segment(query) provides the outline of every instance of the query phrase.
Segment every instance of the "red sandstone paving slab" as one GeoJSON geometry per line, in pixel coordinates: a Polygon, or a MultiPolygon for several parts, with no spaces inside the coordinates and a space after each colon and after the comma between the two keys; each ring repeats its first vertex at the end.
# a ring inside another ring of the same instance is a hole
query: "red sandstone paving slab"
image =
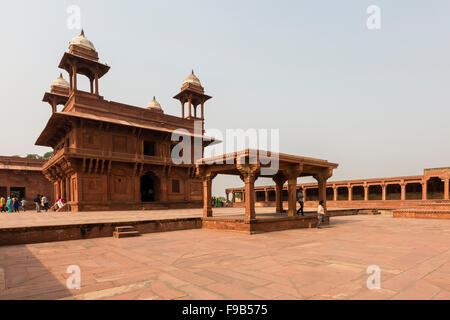
{"type": "Polygon", "coordinates": [[[174,277],[188,282],[199,286],[204,286],[215,282],[216,281],[209,279],[211,278],[204,277],[189,271],[178,269],[176,267],[176,270],[168,272],[168,273],[174,277]]]}
{"type": "Polygon", "coordinates": [[[241,273],[238,272],[233,270],[228,269],[224,269],[220,268],[222,269],[215,269],[215,272],[223,274],[233,279],[233,282],[236,282],[247,283],[249,287],[259,286],[263,286],[268,284],[272,282],[271,281],[252,275],[252,276],[241,273]]]}
{"type": "Polygon", "coordinates": [[[366,287],[363,287],[358,293],[352,296],[351,297],[352,300],[385,300],[390,299],[394,296],[395,296],[396,292],[388,289],[383,289],[383,288],[376,290],[371,290],[366,287]]]}
{"type": "Polygon", "coordinates": [[[289,279],[288,279],[284,276],[279,276],[272,274],[267,273],[257,270],[250,270],[240,269],[238,270],[234,270],[238,273],[246,274],[247,275],[258,278],[263,279],[276,283],[283,285],[290,285],[291,283],[289,279]]]}
{"type": "Polygon", "coordinates": [[[178,298],[181,299],[186,298],[196,300],[221,300],[226,299],[223,295],[217,292],[206,287],[197,286],[193,284],[188,284],[190,285],[183,286],[179,288],[178,289],[186,293],[185,297],[178,298]]]}
{"type": "Polygon", "coordinates": [[[275,299],[280,296],[284,294],[284,292],[279,291],[269,287],[259,287],[257,288],[252,290],[249,292],[257,296],[258,296],[263,299],[275,299]]]}
{"type": "Polygon", "coordinates": [[[340,300],[345,299],[349,299],[350,297],[355,295],[363,290],[368,290],[366,286],[366,280],[367,280],[365,276],[363,276],[347,282],[337,286],[330,289],[325,292],[310,297],[310,299],[316,299],[314,300],[325,299],[338,299],[340,300]]]}
{"type": "Polygon", "coordinates": [[[164,282],[162,281],[156,280],[151,283],[151,290],[157,295],[163,299],[169,300],[176,299],[186,296],[186,293],[177,289],[172,288],[171,286],[164,282]]]}
{"type": "Polygon", "coordinates": [[[433,285],[424,280],[420,280],[415,282],[410,286],[399,293],[393,297],[393,299],[408,300],[431,299],[442,290],[438,287],[433,285]]]}
{"type": "Polygon", "coordinates": [[[441,290],[440,292],[435,295],[432,299],[435,300],[450,300],[450,291],[445,290],[441,290]]]}
{"type": "Polygon", "coordinates": [[[429,283],[441,288],[442,289],[448,291],[450,291],[450,274],[448,273],[442,273],[438,271],[436,271],[431,273],[423,278],[425,280],[429,283]]]}
{"type": "Polygon", "coordinates": [[[315,296],[319,294],[322,294],[333,288],[333,284],[332,283],[319,280],[315,279],[317,280],[309,283],[309,284],[302,286],[298,287],[297,289],[302,296],[307,299],[311,297],[315,296]]]}
{"type": "Polygon", "coordinates": [[[261,299],[261,297],[257,295],[252,293],[247,289],[238,286],[221,283],[215,283],[205,286],[206,289],[213,291],[213,292],[223,296],[222,300],[223,299],[236,300],[242,300],[261,299]]]}
{"type": "Polygon", "coordinates": [[[294,284],[290,285],[281,285],[277,283],[272,283],[270,284],[265,286],[266,291],[267,290],[274,290],[274,292],[278,292],[283,293],[279,296],[273,297],[276,299],[284,299],[279,297],[288,296],[297,299],[304,299],[303,295],[297,289],[294,284]]]}

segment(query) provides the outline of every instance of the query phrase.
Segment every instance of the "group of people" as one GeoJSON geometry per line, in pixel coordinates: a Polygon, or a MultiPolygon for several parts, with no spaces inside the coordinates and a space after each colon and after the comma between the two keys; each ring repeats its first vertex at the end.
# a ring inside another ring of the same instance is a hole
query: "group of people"
{"type": "MultiPolygon", "coordinates": [[[[317,211],[318,217],[318,223],[317,228],[321,228],[321,226],[324,220],[325,214],[324,200],[320,200],[319,203],[317,211]]],[[[304,195],[303,190],[301,187],[297,192],[297,201],[299,202],[300,206],[300,207],[297,211],[297,215],[300,216],[300,215],[304,216],[304,210],[303,212],[304,206],[304,195]]]]}
{"type": "MultiPolygon", "coordinates": [[[[26,211],[27,202],[25,198],[20,199],[16,197],[8,197],[6,198],[2,196],[0,198],[0,212],[8,212],[10,213],[15,212],[26,211]]],[[[46,212],[51,209],[55,211],[63,206],[64,202],[63,198],[59,197],[56,201],[53,206],[50,206],[48,198],[44,195],[38,195],[34,198],[34,202],[36,207],[36,212],[39,213],[43,210],[46,212]]]]}
{"type": "Polygon", "coordinates": [[[220,199],[221,198],[211,197],[211,203],[212,207],[227,207],[229,206],[229,202],[227,201],[225,202],[220,199]]]}
{"type": "Polygon", "coordinates": [[[6,199],[2,196],[0,199],[0,212],[19,212],[19,208],[22,208],[22,211],[26,212],[26,200],[24,199],[19,200],[17,197],[7,197],[7,199],[6,199]]]}
{"type": "Polygon", "coordinates": [[[53,206],[50,206],[49,203],[48,199],[46,196],[38,194],[34,200],[34,202],[36,206],[36,211],[37,213],[41,212],[41,209],[46,211],[44,212],[46,212],[51,209],[55,211],[64,206],[64,201],[62,197],[58,197],[53,206]]]}

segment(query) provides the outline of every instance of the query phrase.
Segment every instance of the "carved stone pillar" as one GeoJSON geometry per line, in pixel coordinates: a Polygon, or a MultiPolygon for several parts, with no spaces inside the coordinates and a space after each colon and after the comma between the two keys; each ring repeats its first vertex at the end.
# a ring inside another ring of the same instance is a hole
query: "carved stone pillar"
{"type": "Polygon", "coordinates": [[[295,216],[297,211],[297,199],[296,195],[297,179],[300,175],[302,171],[302,167],[298,167],[287,170],[286,173],[288,180],[288,216],[295,216]]]}
{"type": "Polygon", "coordinates": [[[283,213],[283,207],[282,194],[283,186],[287,179],[281,172],[278,172],[273,178],[274,181],[276,185],[275,188],[275,195],[276,209],[276,213],[283,213]]]}
{"type": "Polygon", "coordinates": [[[427,180],[424,180],[422,183],[422,200],[427,200],[427,180]]]}
{"type": "Polygon", "coordinates": [[[449,200],[449,193],[450,181],[449,177],[446,177],[444,180],[444,198],[445,200],[449,200]]]}
{"type": "Polygon", "coordinates": [[[364,185],[364,201],[368,201],[368,195],[369,187],[368,185],[364,185]]]}
{"type": "Polygon", "coordinates": [[[332,171],[331,169],[323,172],[314,176],[318,183],[319,201],[323,201],[323,206],[325,210],[325,215],[327,212],[326,197],[327,181],[332,175],[332,171]]]}
{"type": "Polygon", "coordinates": [[[238,165],[237,167],[241,174],[241,178],[245,185],[245,192],[244,190],[245,198],[245,222],[249,222],[252,220],[256,219],[255,204],[256,197],[254,184],[257,178],[258,178],[257,167],[252,165],[238,165]]]}
{"type": "Polygon", "coordinates": [[[202,176],[203,188],[203,217],[212,217],[212,202],[211,204],[212,198],[212,182],[213,178],[211,174],[207,174],[209,175],[202,176]]]}
{"type": "Polygon", "coordinates": [[[404,201],[406,200],[406,185],[403,181],[400,185],[401,187],[401,200],[404,201]]]}
{"type": "Polygon", "coordinates": [[[382,201],[386,201],[386,191],[387,187],[386,184],[383,184],[381,185],[382,189],[382,201]]]}
{"type": "Polygon", "coordinates": [[[334,191],[333,197],[334,201],[337,201],[338,197],[337,188],[336,186],[333,186],[333,193],[334,191]]]}

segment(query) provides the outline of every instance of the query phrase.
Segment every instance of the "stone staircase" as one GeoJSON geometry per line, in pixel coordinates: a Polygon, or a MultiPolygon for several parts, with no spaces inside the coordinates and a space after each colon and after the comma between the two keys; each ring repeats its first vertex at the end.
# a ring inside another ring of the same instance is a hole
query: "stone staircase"
{"type": "Polygon", "coordinates": [[[140,234],[138,230],[136,230],[136,228],[132,226],[119,226],[117,227],[116,227],[114,232],[113,233],[113,237],[118,239],[122,238],[139,236],[140,234]]]}
{"type": "Polygon", "coordinates": [[[167,210],[169,209],[166,205],[159,203],[143,203],[141,207],[142,210],[167,210]]]}
{"type": "Polygon", "coordinates": [[[377,215],[382,214],[376,209],[362,209],[358,211],[358,214],[361,215],[377,215]]]}

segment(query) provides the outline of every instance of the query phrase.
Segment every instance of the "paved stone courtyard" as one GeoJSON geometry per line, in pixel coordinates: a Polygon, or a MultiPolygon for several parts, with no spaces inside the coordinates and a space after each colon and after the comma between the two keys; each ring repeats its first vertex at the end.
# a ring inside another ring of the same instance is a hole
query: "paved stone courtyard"
{"type": "Polygon", "coordinates": [[[119,239],[105,238],[0,247],[0,299],[450,299],[450,220],[404,219],[395,219],[390,216],[360,216],[333,217],[330,227],[319,229],[300,229],[252,235],[206,230],[201,229],[149,234],[134,238],[119,239]],[[66,268],[71,265],[78,265],[81,269],[81,290],[66,290],[66,268]],[[366,268],[371,265],[377,265],[382,269],[380,290],[369,290],[366,286],[366,268]]]}
{"type": "MultiPolygon", "coordinates": [[[[51,211],[38,213],[31,211],[16,213],[4,213],[0,214],[0,228],[14,228],[21,227],[44,226],[91,223],[98,223],[121,222],[179,218],[203,217],[203,209],[199,208],[193,209],[150,210],[122,211],[115,211],[64,213],[51,211]]],[[[244,217],[244,208],[226,207],[228,208],[214,208],[213,213],[215,217],[234,216],[244,217]]],[[[257,218],[261,218],[277,216],[273,207],[260,207],[256,208],[257,218]]],[[[305,213],[315,213],[317,208],[305,208],[305,213]]]]}

